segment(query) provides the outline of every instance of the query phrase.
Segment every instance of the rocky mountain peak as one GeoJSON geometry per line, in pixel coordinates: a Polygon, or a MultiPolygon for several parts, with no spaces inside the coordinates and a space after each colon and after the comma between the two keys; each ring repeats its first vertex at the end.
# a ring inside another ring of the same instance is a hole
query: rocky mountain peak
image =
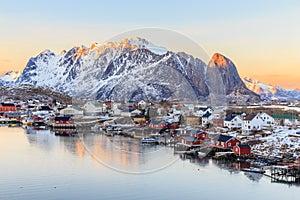
{"type": "Polygon", "coordinates": [[[212,57],[209,63],[210,68],[211,67],[215,67],[215,66],[219,67],[219,68],[228,66],[228,61],[229,59],[224,56],[223,55],[219,53],[215,53],[212,57]]]}

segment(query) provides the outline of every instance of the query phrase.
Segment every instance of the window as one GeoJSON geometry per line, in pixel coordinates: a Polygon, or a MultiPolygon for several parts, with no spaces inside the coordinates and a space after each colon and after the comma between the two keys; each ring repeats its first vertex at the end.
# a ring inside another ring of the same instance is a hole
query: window
{"type": "Polygon", "coordinates": [[[231,147],[231,143],[229,141],[228,146],[229,147],[231,147]]]}

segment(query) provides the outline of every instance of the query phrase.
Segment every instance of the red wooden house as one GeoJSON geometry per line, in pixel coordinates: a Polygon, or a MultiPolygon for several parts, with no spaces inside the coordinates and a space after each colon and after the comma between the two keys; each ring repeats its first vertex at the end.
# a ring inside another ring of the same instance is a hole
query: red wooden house
{"type": "Polygon", "coordinates": [[[196,138],[201,141],[209,139],[209,136],[207,132],[200,130],[192,130],[190,134],[190,136],[194,137],[198,137],[196,138]]]}
{"type": "Polygon", "coordinates": [[[72,120],[71,116],[58,116],[53,120],[55,120],[55,124],[73,124],[73,120],[72,120]]]}
{"type": "Polygon", "coordinates": [[[238,145],[234,146],[234,154],[239,155],[246,155],[251,153],[251,147],[247,144],[236,144],[238,145]]]}
{"type": "Polygon", "coordinates": [[[218,148],[225,149],[233,149],[233,147],[241,143],[238,139],[231,136],[225,135],[220,134],[219,136],[212,141],[213,146],[218,148]]]}
{"type": "Polygon", "coordinates": [[[186,146],[192,146],[199,145],[200,143],[200,142],[197,138],[197,137],[188,136],[184,136],[180,138],[180,143],[186,146]]]}
{"type": "Polygon", "coordinates": [[[13,103],[9,103],[4,102],[0,103],[0,112],[15,112],[16,110],[16,105],[13,103]]]}

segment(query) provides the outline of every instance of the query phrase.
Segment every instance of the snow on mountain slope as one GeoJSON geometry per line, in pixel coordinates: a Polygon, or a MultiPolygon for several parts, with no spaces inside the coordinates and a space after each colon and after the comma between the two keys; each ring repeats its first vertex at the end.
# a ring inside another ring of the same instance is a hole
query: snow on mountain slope
{"type": "Polygon", "coordinates": [[[12,71],[9,71],[3,74],[0,74],[0,86],[3,85],[9,85],[14,84],[15,81],[21,76],[21,72],[20,71],[16,71],[10,70],[12,71]]]}
{"type": "Polygon", "coordinates": [[[278,86],[274,86],[263,83],[260,82],[260,81],[250,78],[244,78],[243,80],[247,88],[260,95],[262,99],[275,100],[300,100],[300,91],[289,89],[285,89],[278,86]]]}
{"type": "MultiPolygon", "coordinates": [[[[56,55],[52,51],[47,50],[30,59],[21,75],[16,82],[16,84],[30,84],[50,87],[67,93],[73,96],[101,99],[128,100],[132,100],[147,99],[152,100],[171,99],[185,99],[193,101],[203,97],[205,98],[209,96],[211,91],[207,81],[207,65],[199,59],[184,53],[174,53],[162,47],[156,46],[147,40],[140,38],[132,38],[130,39],[124,39],[119,42],[109,42],[103,45],[95,43],[88,48],[83,46],[73,48],[56,55]]],[[[227,77],[233,77],[233,79],[224,80],[225,88],[233,94],[235,88],[245,92],[251,96],[257,96],[243,85],[237,82],[227,83],[232,80],[240,80],[238,74],[228,75],[232,71],[236,70],[235,66],[228,61],[230,66],[223,66],[223,73],[227,77]],[[230,70],[226,70],[226,67],[230,67],[230,70]],[[234,87],[238,83],[240,87],[234,87]]]]}

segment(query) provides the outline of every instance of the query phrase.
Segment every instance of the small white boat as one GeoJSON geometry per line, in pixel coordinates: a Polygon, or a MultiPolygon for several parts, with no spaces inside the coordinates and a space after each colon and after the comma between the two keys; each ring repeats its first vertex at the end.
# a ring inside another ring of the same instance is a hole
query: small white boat
{"type": "Polygon", "coordinates": [[[158,141],[156,139],[147,137],[146,138],[142,138],[140,142],[143,144],[158,144],[158,141]]]}
{"type": "Polygon", "coordinates": [[[242,171],[249,172],[257,173],[261,173],[261,174],[265,173],[265,170],[260,168],[250,167],[251,168],[246,168],[242,169],[242,171]]]}
{"type": "Polygon", "coordinates": [[[199,156],[197,157],[202,158],[206,157],[207,154],[204,152],[200,152],[199,150],[198,155],[199,156]]]}

